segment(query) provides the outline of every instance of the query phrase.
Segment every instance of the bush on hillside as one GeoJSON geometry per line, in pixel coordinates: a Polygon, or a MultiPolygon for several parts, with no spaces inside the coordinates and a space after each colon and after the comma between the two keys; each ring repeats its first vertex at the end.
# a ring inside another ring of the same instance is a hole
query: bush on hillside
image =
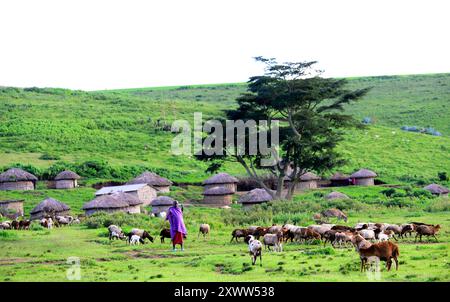
{"type": "Polygon", "coordinates": [[[448,181],[449,179],[449,178],[446,172],[438,172],[438,177],[440,181],[448,181]]]}
{"type": "Polygon", "coordinates": [[[109,213],[101,212],[97,212],[87,218],[84,222],[88,228],[106,228],[110,225],[114,224],[123,227],[125,226],[139,228],[148,229],[152,226],[157,224],[156,219],[152,220],[148,215],[142,214],[130,214],[122,212],[109,213]]]}

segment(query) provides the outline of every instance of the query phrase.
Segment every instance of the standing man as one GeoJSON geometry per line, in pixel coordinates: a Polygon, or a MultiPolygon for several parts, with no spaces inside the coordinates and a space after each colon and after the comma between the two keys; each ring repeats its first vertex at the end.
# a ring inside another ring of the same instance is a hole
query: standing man
{"type": "Polygon", "coordinates": [[[178,243],[181,247],[181,251],[184,251],[183,243],[183,239],[186,237],[187,233],[183,218],[183,214],[182,209],[180,209],[178,201],[174,201],[173,206],[169,208],[169,211],[166,220],[169,220],[170,226],[170,233],[173,246],[173,250],[172,251],[176,252],[176,246],[178,243]]]}

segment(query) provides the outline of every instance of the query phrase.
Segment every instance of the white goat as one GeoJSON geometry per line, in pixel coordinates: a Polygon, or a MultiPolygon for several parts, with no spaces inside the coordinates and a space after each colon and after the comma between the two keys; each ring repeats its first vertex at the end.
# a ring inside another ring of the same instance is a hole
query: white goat
{"type": "Polygon", "coordinates": [[[262,266],[262,243],[258,240],[255,239],[253,235],[250,235],[246,238],[248,238],[249,245],[248,243],[249,251],[249,252],[252,258],[252,265],[255,265],[257,258],[259,255],[260,261],[260,266],[262,266]]]}
{"type": "Polygon", "coordinates": [[[270,252],[270,246],[273,246],[275,252],[282,252],[282,240],[283,236],[282,232],[278,232],[277,234],[265,234],[263,238],[263,242],[266,250],[268,248],[270,252]]]}
{"type": "Polygon", "coordinates": [[[360,230],[359,233],[365,240],[374,240],[376,239],[375,234],[376,233],[372,230],[366,229],[362,229],[364,230],[360,230]]]}

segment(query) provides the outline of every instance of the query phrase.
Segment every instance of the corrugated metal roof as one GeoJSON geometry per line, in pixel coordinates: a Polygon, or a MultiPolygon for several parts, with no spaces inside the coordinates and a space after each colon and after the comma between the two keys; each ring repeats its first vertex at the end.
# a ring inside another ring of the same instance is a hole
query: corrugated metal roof
{"type": "Polygon", "coordinates": [[[146,186],[149,186],[146,184],[132,184],[134,185],[130,185],[114,186],[104,187],[99,190],[94,194],[97,196],[102,195],[115,193],[118,192],[131,192],[136,191],[146,186]]]}

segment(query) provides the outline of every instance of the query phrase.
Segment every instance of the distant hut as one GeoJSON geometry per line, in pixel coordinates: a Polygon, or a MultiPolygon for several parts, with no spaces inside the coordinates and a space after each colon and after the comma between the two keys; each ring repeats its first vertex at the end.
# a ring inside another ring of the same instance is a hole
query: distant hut
{"type": "Polygon", "coordinates": [[[140,175],[127,183],[128,185],[135,184],[147,184],[152,187],[156,189],[158,191],[164,193],[170,192],[170,187],[173,183],[173,182],[152,172],[145,171],[140,175]]]}
{"type": "Polygon", "coordinates": [[[238,179],[226,173],[219,173],[203,181],[203,185],[205,190],[215,187],[219,186],[220,187],[228,188],[234,192],[232,193],[236,192],[237,188],[238,179]]]}
{"type": "Polygon", "coordinates": [[[239,198],[238,203],[240,203],[245,207],[252,206],[252,205],[264,203],[272,200],[272,196],[268,193],[267,194],[266,190],[257,188],[250,191],[244,195],[239,198]]]}
{"type": "Polygon", "coordinates": [[[351,176],[338,172],[330,176],[331,186],[346,186],[350,184],[349,180],[351,176]]]}
{"type": "Polygon", "coordinates": [[[432,193],[433,195],[442,196],[448,196],[449,192],[449,189],[441,185],[433,183],[423,188],[423,189],[428,191],[432,193]]]}
{"type": "Polygon", "coordinates": [[[340,199],[349,199],[349,197],[345,194],[344,194],[340,192],[334,191],[330,193],[324,197],[329,200],[340,199]]]}
{"type": "Polygon", "coordinates": [[[137,184],[118,186],[114,186],[104,187],[99,190],[95,193],[96,196],[107,195],[113,194],[119,192],[124,192],[133,195],[141,201],[143,205],[149,205],[153,199],[157,197],[157,193],[156,189],[144,183],[142,184],[137,184]]]}
{"type": "Polygon", "coordinates": [[[296,186],[296,188],[301,190],[310,189],[314,189],[318,187],[317,182],[319,179],[320,181],[320,177],[315,174],[311,172],[307,172],[301,176],[300,175],[300,179],[296,186]]]}
{"type": "Polygon", "coordinates": [[[128,212],[129,206],[128,202],[124,200],[118,198],[113,194],[111,195],[102,195],[97,197],[91,201],[84,204],[82,208],[85,212],[86,216],[89,216],[97,212],[105,212],[109,213],[122,211],[123,212],[128,212]]]}
{"type": "Polygon", "coordinates": [[[55,199],[51,198],[46,198],[41,202],[33,209],[30,212],[30,220],[33,220],[40,219],[48,215],[49,216],[59,215],[63,216],[64,215],[68,215],[70,210],[70,207],[63,203],[55,199]]]}
{"type": "Polygon", "coordinates": [[[54,185],[56,189],[71,189],[77,187],[77,180],[81,177],[76,173],[72,171],[66,170],[62,172],[61,172],[56,176],[54,180],[55,180],[54,185]]]}
{"type": "Polygon", "coordinates": [[[21,217],[24,213],[23,206],[23,201],[25,200],[0,200],[0,214],[7,216],[7,215],[12,214],[16,214],[21,217]]]}
{"type": "Polygon", "coordinates": [[[18,168],[11,168],[0,175],[0,190],[34,190],[36,187],[37,177],[30,173],[18,168]]]}
{"type": "Polygon", "coordinates": [[[361,169],[349,176],[351,180],[354,185],[369,186],[373,186],[374,184],[374,180],[377,175],[376,173],[370,170],[366,169],[361,169]]]}
{"type": "Polygon", "coordinates": [[[203,203],[211,205],[215,205],[219,206],[230,205],[232,202],[232,197],[234,194],[234,190],[228,187],[218,186],[214,187],[210,187],[205,189],[203,193],[204,196],[203,203]]]}
{"type": "Polygon", "coordinates": [[[152,211],[153,214],[158,214],[162,212],[166,212],[166,214],[168,210],[173,204],[173,203],[175,200],[170,197],[166,196],[160,196],[154,199],[153,199],[151,203],[152,211]]]}

